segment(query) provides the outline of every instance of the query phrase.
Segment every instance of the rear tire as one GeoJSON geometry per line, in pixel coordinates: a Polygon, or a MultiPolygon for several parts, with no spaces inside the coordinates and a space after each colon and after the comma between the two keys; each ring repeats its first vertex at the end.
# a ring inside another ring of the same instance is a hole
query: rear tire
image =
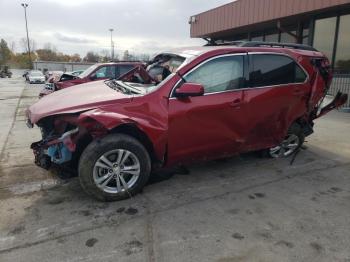
{"type": "Polygon", "coordinates": [[[268,149],[267,152],[268,156],[274,158],[278,158],[282,157],[284,158],[288,157],[292,155],[297,151],[298,151],[304,142],[305,137],[301,126],[297,123],[293,123],[289,129],[286,137],[283,142],[279,145],[275,147],[268,149]]]}
{"type": "Polygon", "coordinates": [[[130,136],[122,134],[112,134],[100,139],[92,141],[83,152],[79,161],[79,178],[81,185],[86,193],[101,201],[116,201],[126,199],[137,194],[146,184],[149,178],[151,169],[151,162],[149,154],[143,145],[137,140],[130,136]]]}

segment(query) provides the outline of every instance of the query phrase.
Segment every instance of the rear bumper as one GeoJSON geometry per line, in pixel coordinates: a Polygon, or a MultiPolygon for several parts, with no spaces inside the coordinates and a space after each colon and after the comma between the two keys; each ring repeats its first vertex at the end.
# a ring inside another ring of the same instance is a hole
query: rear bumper
{"type": "Polygon", "coordinates": [[[345,94],[341,92],[338,92],[331,102],[329,103],[325,106],[321,108],[314,114],[313,119],[316,119],[323,116],[329,112],[342,106],[347,103],[348,99],[348,94],[345,94]]]}

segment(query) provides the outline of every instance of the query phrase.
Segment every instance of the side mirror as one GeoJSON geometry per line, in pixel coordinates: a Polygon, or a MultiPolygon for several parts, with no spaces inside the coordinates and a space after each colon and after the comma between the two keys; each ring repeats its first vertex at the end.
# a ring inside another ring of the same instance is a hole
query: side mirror
{"type": "Polygon", "coordinates": [[[183,85],[175,90],[175,96],[184,98],[185,97],[191,97],[200,96],[204,95],[204,88],[201,84],[193,83],[184,83],[183,85]]]}

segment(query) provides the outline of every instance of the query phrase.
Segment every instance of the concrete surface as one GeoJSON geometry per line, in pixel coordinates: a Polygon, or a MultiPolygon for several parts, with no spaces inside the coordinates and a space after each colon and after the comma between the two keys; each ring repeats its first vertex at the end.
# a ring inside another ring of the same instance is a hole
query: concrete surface
{"type": "Polygon", "coordinates": [[[307,149],[300,152],[292,166],[289,159],[277,160],[260,158],[250,155],[189,166],[189,175],[174,174],[167,179],[149,184],[140,195],[128,200],[111,203],[97,202],[84,194],[76,178],[66,181],[58,179],[54,174],[42,170],[32,164],[33,156],[29,149],[30,143],[40,138],[39,129],[27,130],[24,120],[25,107],[34,102],[40,86],[24,84],[21,78],[10,80],[0,79],[0,129],[1,133],[0,192],[0,261],[160,261],[214,261],[221,262],[254,261],[331,261],[350,262],[350,136],[350,114],[334,112],[317,121],[314,135],[307,139],[307,149]]]}

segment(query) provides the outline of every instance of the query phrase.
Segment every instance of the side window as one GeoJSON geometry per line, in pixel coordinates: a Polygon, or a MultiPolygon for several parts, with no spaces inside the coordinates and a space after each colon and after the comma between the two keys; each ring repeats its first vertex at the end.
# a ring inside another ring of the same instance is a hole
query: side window
{"type": "Polygon", "coordinates": [[[244,57],[240,55],[238,56],[230,56],[220,57],[209,61],[185,76],[184,78],[186,82],[198,83],[203,85],[205,93],[223,92],[222,91],[237,89],[241,88],[244,83],[244,57]]]}
{"type": "Polygon", "coordinates": [[[117,77],[121,76],[133,69],[135,67],[132,65],[122,65],[118,66],[119,68],[119,75],[117,77]]]}
{"type": "Polygon", "coordinates": [[[115,68],[112,66],[106,66],[99,68],[95,73],[96,75],[96,79],[109,78],[115,78],[115,68]]]}
{"type": "Polygon", "coordinates": [[[304,71],[300,68],[300,66],[296,64],[295,73],[295,83],[304,83],[306,81],[307,77],[307,76],[304,71]]]}
{"type": "Polygon", "coordinates": [[[307,77],[305,73],[295,61],[290,58],[286,56],[281,55],[261,54],[256,55],[252,55],[252,70],[250,73],[250,87],[258,87],[278,85],[294,83],[303,83],[307,77]]]}

